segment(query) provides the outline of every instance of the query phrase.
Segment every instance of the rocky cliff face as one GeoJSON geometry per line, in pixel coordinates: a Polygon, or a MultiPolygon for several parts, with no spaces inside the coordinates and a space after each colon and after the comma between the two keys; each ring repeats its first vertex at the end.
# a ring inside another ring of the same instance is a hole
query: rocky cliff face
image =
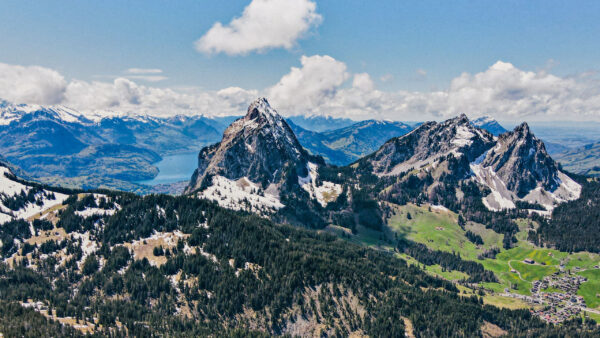
{"type": "Polygon", "coordinates": [[[437,165],[447,160],[448,157],[465,157],[469,162],[475,159],[494,144],[494,138],[490,133],[472,126],[465,114],[441,123],[433,122],[425,123],[406,135],[389,140],[376,152],[359,161],[359,165],[367,164],[372,166],[373,173],[380,176],[397,175],[416,169],[437,165]]]}
{"type": "Polygon", "coordinates": [[[484,204],[490,209],[495,210],[515,208],[518,201],[540,204],[549,212],[559,203],[578,198],[582,189],[579,185],[559,170],[557,163],[549,156],[542,141],[535,137],[525,122],[513,131],[504,133],[497,138],[490,133],[473,125],[464,114],[441,123],[433,122],[425,123],[407,135],[392,139],[384,144],[378,151],[358,161],[358,168],[366,169],[379,176],[401,176],[406,173],[415,171],[421,175],[430,175],[437,186],[439,179],[450,177],[455,180],[474,180],[492,191],[484,197],[484,204]]]}
{"type": "Polygon", "coordinates": [[[502,134],[497,140],[495,146],[485,153],[475,162],[471,164],[471,168],[477,181],[489,187],[492,192],[484,201],[490,209],[515,208],[514,202],[518,200],[543,205],[547,210],[551,210],[558,203],[578,198],[582,188],[566,175],[560,171],[558,165],[548,154],[542,141],[537,138],[531,131],[527,123],[523,123],[510,132],[502,134]]]}
{"type": "Polygon", "coordinates": [[[278,185],[284,177],[285,172],[291,167],[306,168],[308,161],[308,155],[297,140],[288,124],[269,104],[265,98],[260,98],[253,102],[249,107],[245,116],[237,120],[226,129],[221,142],[202,149],[198,158],[198,168],[193,175],[191,183],[187,190],[189,192],[200,189],[204,186],[210,185],[209,179],[214,176],[221,176],[231,180],[237,180],[244,177],[265,189],[272,184],[278,185]]]}
{"type": "Polygon", "coordinates": [[[558,175],[559,171],[556,163],[548,154],[542,141],[536,138],[530,130],[527,123],[523,123],[510,132],[504,134],[499,137],[495,146],[486,155],[482,163],[483,167],[491,167],[506,185],[509,190],[515,193],[520,197],[524,197],[528,192],[538,187],[538,186],[550,191],[558,188],[558,175]]]}

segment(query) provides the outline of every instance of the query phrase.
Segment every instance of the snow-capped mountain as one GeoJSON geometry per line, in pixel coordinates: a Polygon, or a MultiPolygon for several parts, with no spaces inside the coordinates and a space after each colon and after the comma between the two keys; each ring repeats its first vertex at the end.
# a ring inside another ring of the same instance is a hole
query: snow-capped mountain
{"type": "Polygon", "coordinates": [[[549,211],[557,204],[565,201],[577,199],[581,192],[581,186],[559,170],[557,163],[549,156],[542,141],[534,136],[527,123],[523,123],[510,132],[504,133],[498,138],[494,147],[482,154],[478,160],[471,164],[471,168],[475,175],[476,181],[489,187],[493,192],[484,199],[484,203],[491,209],[514,208],[514,202],[519,200],[542,205],[549,211]]]}
{"type": "Polygon", "coordinates": [[[221,176],[231,179],[246,177],[251,181],[259,183],[264,188],[271,184],[279,184],[288,168],[294,165],[305,167],[308,160],[308,155],[298,141],[287,123],[269,104],[266,99],[262,98],[255,101],[249,106],[246,116],[236,121],[225,130],[221,142],[203,149],[199,155],[198,169],[194,175],[193,183],[189,189],[194,190],[207,183],[208,177],[221,176]]]}
{"type": "Polygon", "coordinates": [[[244,117],[235,121],[226,129],[220,142],[201,150],[198,157],[198,166],[186,191],[190,193],[195,192],[201,197],[215,200],[223,206],[234,209],[245,209],[263,214],[272,213],[286,206],[280,197],[284,195],[288,199],[303,198],[317,202],[324,206],[335,199],[341,192],[341,186],[328,182],[318,181],[318,167],[325,164],[322,159],[311,156],[301,145],[288,124],[269,104],[265,98],[260,98],[251,103],[244,117]]]}
{"type": "Polygon", "coordinates": [[[478,128],[486,130],[492,134],[497,136],[508,131],[496,121],[496,120],[489,116],[482,116],[471,121],[471,124],[478,128]]]}
{"type": "Polygon", "coordinates": [[[44,116],[50,118],[72,123],[89,123],[92,121],[77,111],[63,106],[47,106],[24,104],[14,104],[4,100],[0,100],[0,125],[9,125],[10,123],[18,121],[28,114],[36,113],[40,116],[44,116]]]}
{"type": "Polygon", "coordinates": [[[0,101],[0,154],[25,171],[30,176],[48,183],[91,188],[106,186],[119,189],[135,190],[141,188],[130,182],[153,178],[158,172],[153,163],[159,160],[162,155],[180,152],[196,151],[205,145],[218,141],[224,127],[221,121],[201,116],[186,116],[160,117],[144,115],[110,113],[106,114],[86,114],[61,106],[47,106],[16,104],[5,101],[0,101]]]}
{"type": "MultiPolygon", "coordinates": [[[[379,176],[399,175],[415,169],[428,167],[435,168],[442,163],[446,163],[449,157],[463,157],[470,161],[474,160],[483,152],[494,144],[494,137],[486,131],[475,127],[470,124],[465,114],[441,123],[433,122],[427,122],[411,132],[403,136],[394,138],[385,143],[381,148],[374,153],[360,160],[359,165],[368,165],[372,167],[372,172],[379,176]]],[[[462,175],[467,173],[463,170],[462,175]]]]}
{"type": "Polygon", "coordinates": [[[513,131],[504,133],[497,138],[485,130],[473,126],[465,115],[440,123],[427,122],[408,134],[388,141],[376,152],[358,161],[359,168],[367,168],[379,176],[397,176],[412,172],[420,172],[431,176],[434,181],[451,177],[456,180],[472,180],[489,189],[483,201],[488,209],[495,210],[516,208],[515,203],[519,201],[542,205],[548,212],[561,202],[577,199],[581,191],[581,186],[559,170],[556,162],[547,154],[543,142],[535,137],[525,122],[513,131]]]}

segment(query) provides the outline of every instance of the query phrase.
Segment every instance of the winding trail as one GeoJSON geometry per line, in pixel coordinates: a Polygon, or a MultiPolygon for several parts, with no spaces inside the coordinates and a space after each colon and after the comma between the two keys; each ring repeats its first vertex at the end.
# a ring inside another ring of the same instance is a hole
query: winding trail
{"type": "Polygon", "coordinates": [[[508,263],[509,267],[511,270],[512,273],[512,270],[515,270],[520,280],[524,281],[525,282],[530,282],[522,278],[521,274],[519,270],[513,268],[511,264],[511,262],[515,261],[517,260],[509,260],[508,263]]]}

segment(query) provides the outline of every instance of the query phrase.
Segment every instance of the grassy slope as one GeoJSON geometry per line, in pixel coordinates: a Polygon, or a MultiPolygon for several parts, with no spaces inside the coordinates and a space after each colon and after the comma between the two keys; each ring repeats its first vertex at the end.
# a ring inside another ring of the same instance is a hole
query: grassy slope
{"type": "MultiPolygon", "coordinates": [[[[414,241],[422,243],[433,249],[459,253],[465,259],[477,261],[483,264],[485,268],[494,272],[499,279],[501,283],[485,283],[484,287],[499,293],[504,292],[504,288],[516,285],[517,289],[512,291],[520,294],[529,295],[532,281],[541,279],[557,271],[561,261],[565,261],[568,268],[580,267],[584,269],[600,264],[600,255],[587,253],[570,254],[551,249],[537,247],[526,241],[528,228],[537,226],[528,220],[518,220],[520,231],[517,235],[518,242],[515,247],[508,250],[502,249],[495,259],[489,259],[481,260],[477,259],[478,254],[492,247],[502,248],[502,236],[484,227],[483,225],[469,222],[464,228],[481,236],[484,242],[483,246],[477,246],[466,239],[465,232],[457,223],[457,215],[449,211],[440,210],[426,206],[418,206],[410,204],[403,206],[395,206],[396,214],[389,219],[388,224],[391,230],[414,241]],[[537,263],[533,265],[523,263],[524,258],[531,258],[537,263]],[[511,272],[511,267],[521,274],[511,272]],[[406,217],[410,212],[411,220],[406,217]]],[[[596,293],[600,293],[600,270],[589,270],[580,273],[590,280],[581,286],[580,292],[590,307],[600,307],[600,298],[596,298],[596,293]]],[[[455,281],[458,272],[448,272],[444,275],[437,272],[434,267],[426,267],[427,271],[455,281]]],[[[489,301],[498,302],[497,295],[489,301]]],[[[510,303],[512,299],[504,301],[510,303]]]]}

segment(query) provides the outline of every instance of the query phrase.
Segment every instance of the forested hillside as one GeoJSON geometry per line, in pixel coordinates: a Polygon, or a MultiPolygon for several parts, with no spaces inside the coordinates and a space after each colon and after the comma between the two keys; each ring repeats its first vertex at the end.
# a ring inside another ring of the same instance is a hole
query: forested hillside
{"type": "MultiPolygon", "coordinates": [[[[184,197],[157,195],[142,197],[119,193],[74,195],[44,218],[52,220],[35,220],[32,228],[19,226],[19,221],[5,224],[1,230],[21,229],[10,234],[19,244],[17,249],[3,252],[5,262],[0,269],[2,297],[6,308],[11,303],[36,304],[42,314],[52,313],[55,320],[65,322],[67,318],[97,333],[126,333],[133,335],[168,333],[172,335],[203,335],[211,332],[240,333],[234,330],[253,330],[271,334],[305,333],[345,336],[353,332],[376,336],[403,335],[406,317],[417,336],[480,335],[484,325],[493,325],[517,335],[533,334],[534,330],[546,330],[546,326],[527,311],[502,310],[482,304],[478,296],[462,297],[452,283],[435,278],[389,254],[353,245],[329,235],[273,223],[253,215],[222,209],[212,202],[184,197]]],[[[18,332],[19,322],[31,317],[42,319],[27,311],[14,314],[11,332],[18,332]]]]}

